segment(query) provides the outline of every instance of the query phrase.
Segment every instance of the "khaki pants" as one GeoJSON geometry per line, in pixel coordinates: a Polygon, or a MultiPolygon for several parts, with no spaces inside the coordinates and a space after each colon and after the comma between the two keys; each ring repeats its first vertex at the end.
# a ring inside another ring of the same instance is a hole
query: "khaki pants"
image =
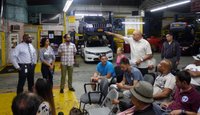
{"type": "Polygon", "coordinates": [[[61,68],[61,80],[60,89],[64,89],[65,85],[66,75],[67,72],[68,74],[68,88],[72,88],[72,78],[73,70],[73,66],[62,65],[61,68]]]}

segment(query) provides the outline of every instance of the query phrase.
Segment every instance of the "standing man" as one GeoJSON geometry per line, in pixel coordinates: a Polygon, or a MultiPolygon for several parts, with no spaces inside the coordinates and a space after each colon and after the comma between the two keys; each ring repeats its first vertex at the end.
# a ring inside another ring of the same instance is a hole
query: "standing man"
{"type": "Polygon", "coordinates": [[[68,87],[70,91],[75,91],[75,90],[72,86],[72,79],[73,69],[73,65],[75,61],[75,55],[77,51],[76,48],[75,44],[70,42],[71,38],[69,34],[66,34],[64,35],[65,43],[63,43],[59,46],[58,50],[59,54],[61,57],[61,80],[60,89],[60,93],[64,93],[65,82],[66,76],[66,72],[68,72],[68,87]]]}
{"type": "Polygon", "coordinates": [[[119,34],[117,34],[110,32],[105,32],[106,34],[111,35],[118,38],[123,39],[130,44],[131,52],[131,57],[130,64],[135,65],[136,65],[139,70],[140,70],[143,75],[144,75],[148,73],[148,64],[147,60],[151,58],[152,57],[152,53],[150,45],[148,41],[144,39],[143,40],[142,34],[139,30],[135,30],[132,37],[126,37],[119,34]]]}
{"type": "Polygon", "coordinates": [[[23,92],[23,88],[27,77],[28,85],[28,89],[31,93],[32,92],[32,88],[34,84],[34,73],[35,65],[37,62],[37,58],[36,51],[32,44],[32,39],[30,35],[28,34],[24,34],[23,37],[23,42],[16,46],[12,55],[11,54],[12,58],[11,59],[12,63],[17,70],[18,70],[19,76],[17,88],[17,94],[21,93],[23,92]]]}
{"type": "Polygon", "coordinates": [[[164,42],[163,45],[161,52],[161,57],[162,59],[166,58],[164,59],[169,59],[172,63],[172,72],[175,72],[177,69],[177,67],[179,63],[181,53],[180,50],[180,46],[178,42],[173,39],[173,37],[172,33],[168,33],[166,36],[166,40],[168,40],[164,42]]]}

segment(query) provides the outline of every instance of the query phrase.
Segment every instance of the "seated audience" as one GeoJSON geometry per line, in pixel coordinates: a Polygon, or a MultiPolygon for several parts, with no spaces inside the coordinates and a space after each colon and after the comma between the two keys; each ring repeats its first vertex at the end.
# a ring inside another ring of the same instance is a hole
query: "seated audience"
{"type": "Polygon", "coordinates": [[[38,96],[33,93],[22,93],[18,95],[13,99],[12,104],[12,109],[13,115],[36,115],[38,110],[38,108],[42,102],[42,99],[38,96]]]}
{"type": "Polygon", "coordinates": [[[198,56],[193,56],[194,60],[195,60],[193,64],[189,64],[189,65],[185,67],[185,70],[189,72],[191,76],[191,84],[196,86],[197,90],[200,91],[200,54],[196,55],[198,56]]]}
{"type": "Polygon", "coordinates": [[[166,59],[165,59],[161,61],[160,62],[157,67],[158,68],[158,72],[160,72],[160,76],[159,74],[155,80],[153,87],[154,91],[153,89],[153,97],[155,101],[159,103],[165,101],[170,101],[170,98],[173,91],[175,87],[175,81],[176,81],[175,77],[171,72],[171,61],[166,59]]]}
{"type": "Polygon", "coordinates": [[[39,96],[43,98],[44,101],[43,101],[39,107],[38,111],[38,115],[56,115],[55,108],[55,106],[53,96],[51,84],[48,80],[40,78],[38,79],[37,79],[36,83],[35,83],[33,91],[39,96]]]}
{"type": "Polygon", "coordinates": [[[132,94],[131,98],[131,102],[132,102],[134,106],[120,113],[117,114],[119,115],[154,115],[156,114],[153,108],[153,105],[152,104],[154,100],[153,99],[153,88],[151,84],[145,81],[139,81],[135,86],[130,89],[131,94],[132,94]]]}
{"type": "MultiPolygon", "coordinates": [[[[107,78],[110,83],[113,82],[114,76],[115,78],[115,73],[113,65],[110,61],[109,63],[107,56],[105,54],[101,54],[99,58],[101,62],[98,63],[96,69],[96,71],[91,78],[91,82],[94,83],[98,82],[99,80],[103,78],[107,78]]],[[[92,87],[93,90],[96,90],[94,89],[96,88],[92,87]]]]}
{"type": "Polygon", "coordinates": [[[186,71],[181,71],[176,74],[176,89],[175,93],[173,97],[173,101],[167,102],[165,102],[161,103],[161,108],[164,109],[171,111],[170,114],[175,115],[179,115],[192,114],[197,112],[200,106],[200,95],[198,91],[190,84],[191,78],[190,74],[186,71]]]}

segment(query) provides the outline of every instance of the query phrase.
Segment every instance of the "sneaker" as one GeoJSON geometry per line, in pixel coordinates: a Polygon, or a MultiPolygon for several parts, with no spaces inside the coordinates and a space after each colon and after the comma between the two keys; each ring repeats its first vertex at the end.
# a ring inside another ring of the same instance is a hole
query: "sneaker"
{"type": "Polygon", "coordinates": [[[62,89],[60,89],[60,93],[64,93],[64,90],[62,89]]]}
{"type": "Polygon", "coordinates": [[[72,87],[68,89],[71,91],[75,91],[76,90],[72,87]]]}

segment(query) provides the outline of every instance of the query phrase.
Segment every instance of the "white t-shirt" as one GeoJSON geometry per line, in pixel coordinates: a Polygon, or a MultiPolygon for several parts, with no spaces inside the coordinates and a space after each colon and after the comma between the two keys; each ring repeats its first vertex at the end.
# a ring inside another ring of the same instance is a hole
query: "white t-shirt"
{"type": "MultiPolygon", "coordinates": [[[[136,61],[140,59],[145,57],[145,55],[150,54],[152,54],[151,47],[148,41],[144,39],[143,38],[138,41],[136,41],[131,37],[124,37],[124,40],[130,44],[131,54],[131,59],[130,61],[131,65],[135,65],[136,61]]],[[[146,68],[148,67],[148,63],[147,60],[142,62],[141,62],[139,66],[137,67],[140,68],[146,68]]]]}
{"type": "Polygon", "coordinates": [[[41,103],[38,109],[38,111],[36,115],[52,115],[49,103],[45,101],[41,103]]]}
{"type": "MultiPolygon", "coordinates": [[[[173,91],[175,87],[175,82],[176,80],[174,75],[170,73],[164,76],[160,75],[156,77],[158,78],[156,78],[153,86],[153,95],[158,94],[156,93],[161,93],[162,92],[164,88],[168,88],[172,90],[173,91]]],[[[158,101],[169,101],[170,100],[170,96],[168,98],[161,100],[158,101]]]]}
{"type": "MultiPolygon", "coordinates": [[[[196,71],[200,71],[200,66],[196,66],[195,64],[190,64],[184,68],[186,69],[184,70],[196,71]]],[[[191,84],[198,86],[200,86],[200,76],[198,77],[192,77],[191,80],[191,84]]]]}

